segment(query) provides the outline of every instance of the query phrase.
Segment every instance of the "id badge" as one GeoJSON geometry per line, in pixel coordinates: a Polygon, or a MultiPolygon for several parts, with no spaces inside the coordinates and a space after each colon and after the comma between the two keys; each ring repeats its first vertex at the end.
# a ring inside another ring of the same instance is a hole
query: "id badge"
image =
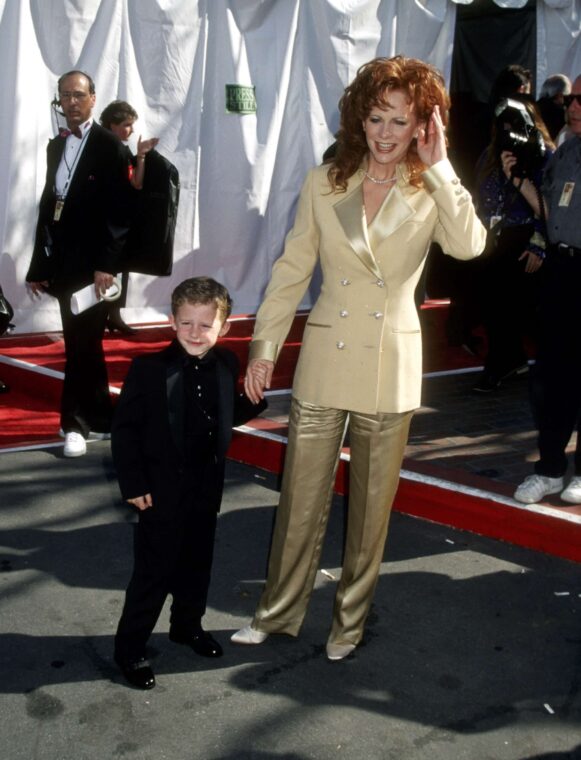
{"type": "Polygon", "coordinates": [[[558,205],[561,207],[569,207],[573,193],[575,186],[575,182],[569,182],[564,183],[563,189],[558,205]]]}
{"type": "Polygon", "coordinates": [[[62,211],[64,206],[64,201],[60,199],[58,200],[57,200],[55,204],[55,208],[53,218],[54,221],[59,221],[61,216],[62,211]]]}

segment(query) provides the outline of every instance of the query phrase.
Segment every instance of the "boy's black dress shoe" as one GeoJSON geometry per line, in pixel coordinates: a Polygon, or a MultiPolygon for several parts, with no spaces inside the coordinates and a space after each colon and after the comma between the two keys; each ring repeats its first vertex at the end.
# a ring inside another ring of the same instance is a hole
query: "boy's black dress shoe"
{"type": "Polygon", "coordinates": [[[481,394],[492,393],[500,388],[501,382],[499,378],[485,371],[483,371],[475,384],[472,388],[473,392],[481,394]]]}
{"type": "Polygon", "coordinates": [[[154,688],[156,683],[154,674],[147,660],[143,657],[133,661],[126,661],[116,658],[115,660],[129,684],[138,689],[145,690],[149,690],[154,688]]]}
{"type": "Polygon", "coordinates": [[[170,629],[169,637],[172,642],[190,646],[196,654],[205,657],[216,658],[223,656],[223,650],[220,644],[207,632],[201,629],[191,632],[186,632],[170,629]]]}

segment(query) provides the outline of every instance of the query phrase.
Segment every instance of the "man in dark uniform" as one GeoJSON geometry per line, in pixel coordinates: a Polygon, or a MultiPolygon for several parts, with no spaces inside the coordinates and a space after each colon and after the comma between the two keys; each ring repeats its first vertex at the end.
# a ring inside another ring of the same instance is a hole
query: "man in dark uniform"
{"type": "Polygon", "coordinates": [[[534,504],[550,494],[560,493],[563,500],[571,504],[581,504],[581,301],[579,297],[581,282],[581,133],[581,75],[575,79],[571,94],[564,97],[571,136],[557,150],[547,168],[543,182],[543,191],[548,211],[547,228],[550,245],[545,266],[545,280],[541,304],[541,333],[536,371],[536,382],[533,387],[539,434],[538,440],[540,459],[535,465],[535,474],[527,477],[515,492],[515,500],[534,504]],[[565,488],[564,477],[568,466],[566,448],[576,426],[577,436],[573,476],[565,488]]]}
{"type": "Polygon", "coordinates": [[[86,452],[86,440],[91,435],[102,438],[109,434],[112,411],[102,341],[107,314],[107,304],[102,302],[77,315],[71,313],[70,300],[76,290],[93,283],[97,293],[102,293],[112,285],[127,228],[124,216],[124,198],[129,186],[126,162],[121,144],[112,133],[93,122],[92,112],[95,102],[95,86],[91,77],[80,71],[70,71],[58,80],[59,101],[69,127],[48,143],[46,183],[41,197],[33,256],[26,279],[33,294],[38,296],[45,291],[59,300],[66,354],[65,376],[61,402],[61,426],[65,436],[64,456],[80,456],[86,452]]]}

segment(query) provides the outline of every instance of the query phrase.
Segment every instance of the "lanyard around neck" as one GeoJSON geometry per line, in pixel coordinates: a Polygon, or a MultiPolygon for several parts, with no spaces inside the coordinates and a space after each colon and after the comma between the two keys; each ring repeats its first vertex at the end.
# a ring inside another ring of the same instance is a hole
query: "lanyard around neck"
{"type": "Polygon", "coordinates": [[[83,149],[86,140],[90,131],[90,128],[85,131],[76,152],[72,164],[69,166],[67,159],[67,147],[65,143],[63,159],[68,172],[67,177],[62,192],[58,195],[59,199],[63,200],[66,198],[71,180],[75,169],[83,149]]]}

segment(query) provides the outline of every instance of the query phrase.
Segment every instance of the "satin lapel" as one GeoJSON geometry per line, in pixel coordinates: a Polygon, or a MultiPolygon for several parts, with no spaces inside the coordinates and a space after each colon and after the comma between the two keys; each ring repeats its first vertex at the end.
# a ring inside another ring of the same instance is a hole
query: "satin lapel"
{"type": "Polygon", "coordinates": [[[353,190],[334,204],[334,209],[345,234],[355,253],[361,261],[378,279],[382,279],[382,274],[369,246],[364,216],[362,183],[360,182],[353,190]]]}
{"type": "Polygon", "coordinates": [[[48,176],[52,179],[49,181],[53,182],[65,148],[66,140],[65,138],[58,136],[50,140],[48,154],[48,176]]]}
{"type": "Polygon", "coordinates": [[[185,415],[184,402],[184,386],[183,373],[181,372],[179,363],[171,363],[167,370],[166,387],[169,421],[169,423],[176,448],[185,457],[184,444],[184,419],[185,415]]]}
{"type": "Polygon", "coordinates": [[[377,252],[380,245],[401,226],[414,214],[414,210],[404,197],[399,187],[395,186],[386,198],[384,203],[377,213],[370,226],[368,232],[373,250],[377,252]]]}
{"type": "Polygon", "coordinates": [[[232,374],[222,361],[217,356],[216,370],[217,368],[218,392],[219,414],[219,438],[218,455],[221,459],[225,457],[231,439],[233,422],[233,412],[234,382],[232,374]]]}

